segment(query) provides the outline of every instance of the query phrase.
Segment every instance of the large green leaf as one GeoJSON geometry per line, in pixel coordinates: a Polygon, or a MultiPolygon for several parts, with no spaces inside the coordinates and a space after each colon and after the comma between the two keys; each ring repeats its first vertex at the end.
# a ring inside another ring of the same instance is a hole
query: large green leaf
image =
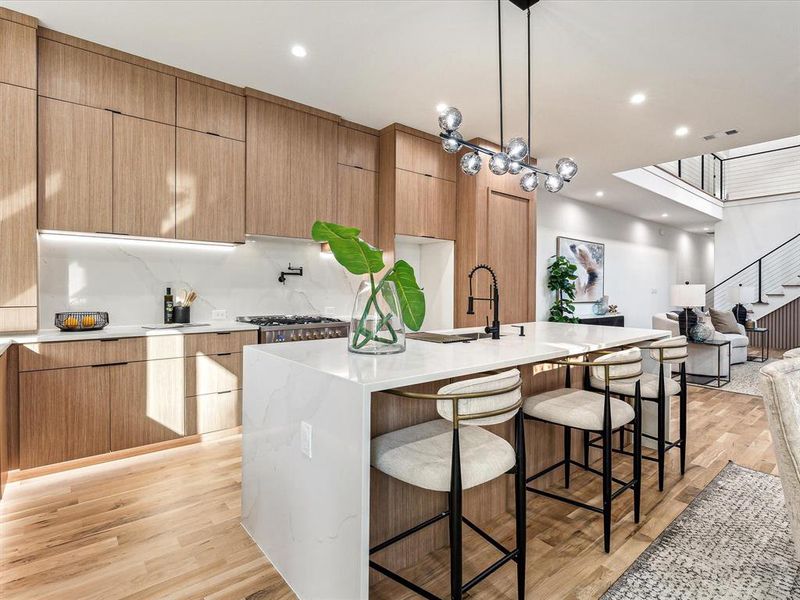
{"type": "Polygon", "coordinates": [[[316,221],[312,227],[312,237],[315,241],[328,243],[336,260],[350,272],[356,275],[379,272],[384,269],[383,251],[372,246],[358,237],[360,230],[356,228],[343,226],[338,224],[320,221],[316,221]]]}
{"type": "Polygon", "coordinates": [[[393,269],[385,278],[389,281],[394,282],[397,291],[404,322],[409,329],[417,331],[421,328],[425,313],[425,297],[416,280],[413,267],[404,260],[398,260],[393,269]]]}

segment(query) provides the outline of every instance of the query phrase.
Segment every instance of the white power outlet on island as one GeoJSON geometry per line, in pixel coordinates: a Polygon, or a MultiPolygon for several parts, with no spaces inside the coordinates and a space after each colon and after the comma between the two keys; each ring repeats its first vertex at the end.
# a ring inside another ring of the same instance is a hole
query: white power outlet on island
{"type": "Polygon", "coordinates": [[[310,459],[312,456],[312,425],[304,421],[301,421],[301,452],[310,459]]]}
{"type": "Polygon", "coordinates": [[[212,317],[211,315],[212,320],[227,320],[227,310],[223,309],[220,309],[216,310],[212,310],[212,317]]]}

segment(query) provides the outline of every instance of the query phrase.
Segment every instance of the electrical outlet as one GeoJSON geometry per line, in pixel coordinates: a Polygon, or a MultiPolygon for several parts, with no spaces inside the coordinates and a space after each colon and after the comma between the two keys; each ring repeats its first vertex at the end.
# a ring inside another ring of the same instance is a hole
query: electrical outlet
{"type": "Polygon", "coordinates": [[[211,315],[212,320],[226,320],[227,318],[227,311],[224,309],[220,309],[218,310],[212,310],[212,317],[211,315]]]}
{"type": "Polygon", "coordinates": [[[310,459],[312,456],[312,425],[304,421],[301,421],[301,452],[310,459]]]}

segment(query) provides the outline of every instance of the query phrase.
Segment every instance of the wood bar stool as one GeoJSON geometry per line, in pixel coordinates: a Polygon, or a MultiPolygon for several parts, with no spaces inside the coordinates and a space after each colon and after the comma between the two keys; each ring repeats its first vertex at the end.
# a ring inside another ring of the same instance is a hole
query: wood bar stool
{"type": "MultiPolygon", "coordinates": [[[[511,560],[516,561],[518,598],[524,598],[525,587],[526,535],[525,459],[520,372],[515,369],[482,377],[455,382],[441,388],[436,395],[389,389],[388,393],[404,397],[437,401],[437,411],[442,418],[384,434],[372,440],[371,463],[373,467],[401,481],[424,489],[448,493],[448,509],[370,549],[370,556],[444,518],[449,520],[451,598],[458,599],[492,573],[511,560]],[[504,474],[514,474],[515,480],[516,548],[509,550],[462,515],[462,491],[490,481],[504,474]],[[466,583],[462,582],[462,523],[467,525],[502,553],[502,557],[466,583]],[[515,417],[515,449],[509,442],[481,427],[505,422],[515,417]]],[[[436,599],[430,592],[370,559],[370,567],[425,598],[436,599]]]]}
{"type": "Polygon", "coordinates": [[[527,486],[528,491],[602,514],[604,518],[604,551],[610,552],[612,501],[626,490],[632,490],[634,495],[634,519],[637,524],[640,519],[641,477],[641,400],[639,393],[642,357],[639,347],[605,354],[593,360],[565,359],[551,363],[566,367],[565,388],[546,392],[526,398],[523,407],[525,417],[533,420],[563,426],[564,430],[564,459],[527,478],[529,483],[560,467],[564,467],[565,489],[569,489],[570,467],[573,464],[602,477],[602,507],[580,502],[572,498],[527,486]],[[633,422],[634,436],[633,476],[628,482],[613,477],[612,466],[612,434],[633,422]],[[601,471],[591,468],[586,460],[583,465],[571,458],[571,429],[584,430],[585,436],[592,432],[601,433],[603,457],[601,471]],[[571,366],[581,366],[589,369],[604,382],[604,394],[571,387],[571,366]],[[635,406],[631,407],[628,403],[616,398],[611,398],[611,385],[619,380],[634,385],[635,406]],[[614,482],[620,486],[612,490],[614,482]]]}
{"type": "MultiPolygon", "coordinates": [[[[685,361],[688,357],[688,343],[685,335],[653,342],[648,346],[639,346],[644,349],[649,349],[651,358],[659,362],[659,374],[643,373],[639,380],[642,400],[658,403],[657,436],[642,433],[642,436],[657,442],[657,457],[643,455],[642,459],[658,462],[658,478],[659,492],[664,490],[665,458],[666,452],[676,447],[680,448],[680,471],[682,476],[685,472],[687,425],[687,390],[685,361]],[[670,397],[679,395],[679,439],[672,441],[666,440],[666,413],[670,397]],[[680,383],[671,378],[673,364],[679,364],[680,383]]],[[[635,392],[633,383],[625,381],[612,381],[609,385],[611,393],[618,395],[621,399],[633,398],[635,392]]],[[[589,447],[598,447],[599,437],[590,440],[587,435],[584,439],[584,461],[588,466],[588,457],[589,447]]],[[[632,453],[624,449],[624,439],[625,431],[632,431],[630,427],[620,429],[619,447],[614,451],[632,457],[632,453]]],[[[592,374],[589,379],[590,387],[594,389],[602,389],[604,383],[602,379],[592,374]]]]}

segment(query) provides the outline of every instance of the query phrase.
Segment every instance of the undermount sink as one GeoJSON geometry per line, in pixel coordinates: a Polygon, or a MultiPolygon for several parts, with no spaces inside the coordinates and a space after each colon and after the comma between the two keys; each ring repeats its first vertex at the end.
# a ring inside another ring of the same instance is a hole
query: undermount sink
{"type": "MultiPolygon", "coordinates": [[[[458,333],[459,336],[470,340],[477,340],[482,339],[491,338],[491,334],[483,332],[476,332],[474,333],[458,333]]],[[[505,336],[501,333],[501,337],[505,336]]]]}

